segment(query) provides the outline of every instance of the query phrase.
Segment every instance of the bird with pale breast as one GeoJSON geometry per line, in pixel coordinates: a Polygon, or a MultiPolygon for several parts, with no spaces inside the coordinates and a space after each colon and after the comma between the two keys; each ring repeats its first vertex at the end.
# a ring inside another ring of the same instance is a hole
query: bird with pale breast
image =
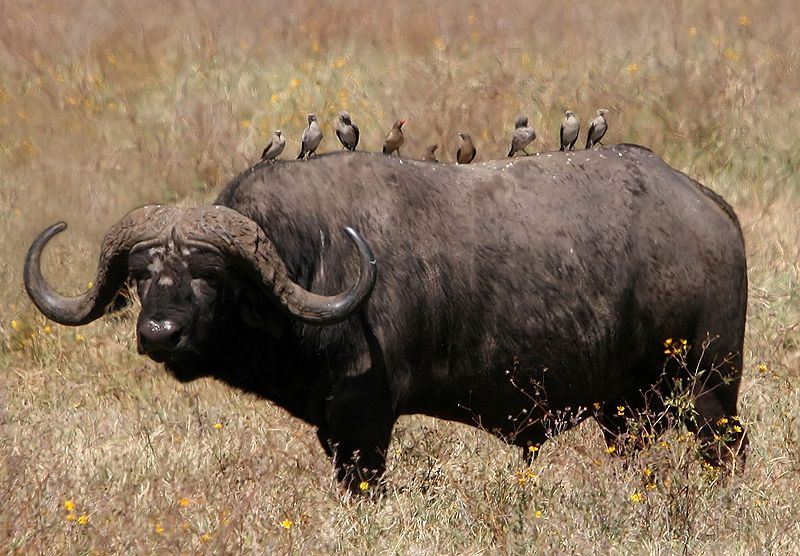
{"type": "Polygon", "coordinates": [[[604,115],[609,111],[605,109],[597,109],[597,115],[590,124],[587,136],[586,149],[590,149],[594,145],[598,143],[602,145],[601,141],[607,130],[607,122],[604,115]]]}
{"type": "Polygon", "coordinates": [[[285,139],[282,134],[280,129],[274,131],[273,135],[269,142],[264,149],[261,156],[261,161],[271,160],[275,160],[283,151],[285,147],[285,139]]]}
{"type": "Polygon", "coordinates": [[[313,114],[308,114],[308,127],[304,130],[301,141],[301,150],[297,158],[298,159],[309,158],[312,154],[316,156],[316,150],[319,146],[323,137],[322,131],[317,119],[316,115],[312,113],[313,114]]]}
{"type": "Polygon", "coordinates": [[[359,141],[360,135],[360,131],[356,124],[352,120],[348,112],[342,111],[339,115],[338,119],[336,123],[335,130],[337,137],[345,149],[352,151],[355,151],[359,141]]]}
{"type": "Polygon", "coordinates": [[[560,133],[560,149],[561,151],[573,149],[578,137],[580,129],[580,121],[572,110],[567,110],[565,113],[565,117],[561,124],[560,133]]]}

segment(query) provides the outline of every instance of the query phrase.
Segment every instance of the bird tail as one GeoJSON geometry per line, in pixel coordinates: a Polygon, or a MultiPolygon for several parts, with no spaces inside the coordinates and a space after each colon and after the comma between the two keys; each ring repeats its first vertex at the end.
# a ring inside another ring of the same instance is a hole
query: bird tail
{"type": "Polygon", "coordinates": [[[297,157],[297,159],[303,159],[305,155],[305,150],[303,149],[301,149],[301,151],[297,157]]]}
{"type": "Polygon", "coordinates": [[[509,152],[507,156],[509,157],[513,157],[514,153],[514,151],[513,147],[512,147],[509,152]]]}
{"type": "Polygon", "coordinates": [[[387,154],[388,151],[386,146],[384,145],[382,150],[383,154],[387,154]]]}
{"type": "Polygon", "coordinates": [[[585,149],[589,149],[591,148],[593,144],[591,138],[587,138],[587,140],[586,144],[585,149]]]}

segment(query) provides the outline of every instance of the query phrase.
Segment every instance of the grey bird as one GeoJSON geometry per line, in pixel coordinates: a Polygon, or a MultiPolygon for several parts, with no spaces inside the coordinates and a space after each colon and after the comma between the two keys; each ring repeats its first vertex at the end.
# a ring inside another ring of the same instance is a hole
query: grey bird
{"type": "Polygon", "coordinates": [[[264,149],[261,156],[261,160],[274,160],[283,152],[285,145],[285,140],[280,129],[274,131],[273,135],[269,142],[264,149]]]}
{"type": "Polygon", "coordinates": [[[523,151],[527,156],[529,153],[525,149],[532,141],[536,139],[536,133],[534,129],[528,125],[528,117],[521,115],[517,117],[515,124],[515,128],[512,137],[511,147],[507,157],[513,157],[516,152],[523,151]]]}
{"type": "Polygon", "coordinates": [[[438,163],[435,152],[438,148],[439,144],[432,144],[434,145],[429,145],[426,149],[422,159],[423,161],[430,162],[438,163]]]}
{"type": "Polygon", "coordinates": [[[404,135],[401,127],[406,123],[406,120],[399,120],[394,123],[392,128],[387,135],[383,144],[383,153],[391,156],[392,153],[396,151],[399,158],[400,156],[399,148],[404,144],[404,135]]]}
{"type": "Polygon", "coordinates": [[[321,142],[323,135],[315,114],[308,114],[308,126],[303,132],[301,144],[301,150],[297,158],[298,159],[309,157],[313,154],[316,155],[316,150],[321,142]]]}
{"type": "Polygon", "coordinates": [[[604,115],[609,111],[605,109],[597,109],[597,115],[590,124],[587,136],[586,149],[590,149],[595,144],[599,143],[602,145],[601,140],[607,130],[607,123],[604,115]]]}
{"type": "Polygon", "coordinates": [[[358,127],[352,120],[348,112],[341,111],[335,127],[336,134],[343,147],[351,151],[355,151],[360,137],[360,132],[358,127]]]}
{"type": "Polygon", "coordinates": [[[565,117],[561,125],[560,132],[560,151],[572,150],[577,140],[580,129],[580,121],[570,109],[565,112],[565,117]]]}
{"type": "Polygon", "coordinates": [[[456,153],[456,160],[457,164],[470,164],[474,159],[477,152],[475,147],[469,134],[463,133],[458,133],[458,134],[462,141],[456,153]]]}

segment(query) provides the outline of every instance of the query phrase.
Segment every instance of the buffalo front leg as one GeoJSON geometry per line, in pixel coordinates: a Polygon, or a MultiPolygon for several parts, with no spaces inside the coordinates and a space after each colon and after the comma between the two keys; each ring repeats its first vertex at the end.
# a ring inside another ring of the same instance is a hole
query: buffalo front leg
{"type": "Polygon", "coordinates": [[[385,459],[395,418],[384,382],[375,378],[369,372],[359,376],[345,378],[339,381],[327,401],[324,424],[317,433],[326,453],[333,457],[339,481],[353,492],[363,494],[375,488],[385,470],[385,459]]]}

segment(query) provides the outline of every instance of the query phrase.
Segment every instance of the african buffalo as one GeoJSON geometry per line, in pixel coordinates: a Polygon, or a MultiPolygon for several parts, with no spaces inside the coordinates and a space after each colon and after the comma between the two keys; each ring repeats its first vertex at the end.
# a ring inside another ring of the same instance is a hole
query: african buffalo
{"type": "MultiPolygon", "coordinates": [[[[732,427],[740,382],[747,293],[745,247],[735,212],[715,193],[664,163],[648,150],[627,144],[591,151],[547,154],[466,166],[430,164],[360,152],[325,155],[311,161],[258,163],[228,184],[213,206],[190,209],[150,205],[131,212],[106,233],[95,285],[80,297],[62,297],[47,284],[40,271],[40,255],[47,242],[66,227],[62,222],[47,229],[32,244],[25,263],[25,285],[32,300],[50,320],[77,326],[101,317],[127,280],[134,281],[142,304],[137,326],[138,351],[161,363],[181,382],[209,375],[270,400],[317,428],[324,451],[335,459],[339,478],[352,489],[381,477],[393,424],[400,415],[420,413],[479,426],[532,453],[548,436],[594,416],[610,444],[626,435],[627,419],[646,409],[668,417],[674,408],[667,402],[679,387],[693,402],[694,411],[674,412],[697,436],[705,458],[716,465],[743,462],[746,437],[739,425],[732,427]]],[[[649,421],[654,434],[664,419],[649,421]]]]}

